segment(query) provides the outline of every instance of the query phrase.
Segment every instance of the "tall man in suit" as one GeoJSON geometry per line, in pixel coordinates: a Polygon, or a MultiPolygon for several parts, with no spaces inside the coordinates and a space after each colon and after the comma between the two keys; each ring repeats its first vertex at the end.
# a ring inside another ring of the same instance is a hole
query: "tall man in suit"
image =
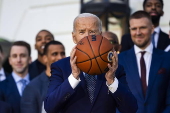
{"type": "Polygon", "coordinates": [[[154,48],[152,43],[151,42],[151,35],[154,30],[151,19],[149,14],[143,11],[138,11],[131,15],[130,20],[130,31],[132,40],[135,44],[133,48],[129,50],[123,52],[119,54],[119,63],[123,65],[124,68],[127,75],[127,77],[126,77],[129,87],[133,94],[136,98],[138,103],[138,109],[137,113],[170,113],[170,62],[169,57],[170,59],[170,54],[165,52],[162,50],[156,49],[154,48]]]}
{"type": "Polygon", "coordinates": [[[6,79],[6,77],[10,74],[6,72],[5,71],[3,67],[2,67],[4,59],[4,56],[3,51],[1,45],[0,46],[0,81],[2,81],[6,79]]]}
{"type": "Polygon", "coordinates": [[[50,70],[51,72],[50,65],[56,61],[57,61],[65,57],[65,49],[62,43],[58,41],[51,41],[45,45],[44,50],[44,54],[43,58],[46,63],[46,70],[43,72],[28,84],[25,89],[23,93],[23,95],[21,99],[21,113],[45,113],[44,111],[43,102],[46,96],[47,91],[49,82],[49,78],[51,75],[50,70]]]}
{"type": "MultiPolygon", "coordinates": [[[[49,87],[47,95],[45,102],[45,110],[49,113],[91,113],[115,113],[117,107],[121,112],[126,113],[135,113],[137,109],[137,105],[136,101],[134,97],[128,88],[126,83],[125,74],[122,66],[118,66],[117,55],[114,51],[114,57],[112,57],[113,62],[112,65],[108,64],[109,71],[103,74],[94,76],[88,75],[80,70],[75,63],[77,58],[75,55],[76,48],[73,48],[70,54],[70,57],[65,58],[56,62],[51,65],[51,74],[49,87]]],[[[73,30],[72,35],[74,43],[76,44],[84,37],[90,35],[101,35],[102,31],[102,25],[100,19],[95,15],[88,13],[83,13],[76,17],[73,23],[73,30]]]]}
{"type": "Polygon", "coordinates": [[[20,113],[20,99],[22,95],[22,93],[26,85],[30,82],[30,78],[31,78],[28,72],[28,68],[30,63],[31,63],[31,55],[30,57],[31,52],[30,45],[27,43],[23,41],[16,41],[18,42],[14,42],[10,50],[9,62],[13,69],[13,71],[4,81],[0,82],[0,100],[3,101],[4,101],[10,104],[12,108],[13,112],[14,113],[20,113]]]}
{"type": "Polygon", "coordinates": [[[50,31],[46,30],[41,30],[41,32],[40,30],[36,36],[35,41],[36,41],[35,45],[35,49],[37,50],[38,57],[34,62],[33,61],[29,67],[29,73],[35,77],[41,74],[46,68],[45,64],[43,60],[43,51],[45,44],[53,40],[54,40],[54,36],[53,35],[50,31]]]}
{"type": "MultiPolygon", "coordinates": [[[[152,42],[154,47],[159,49],[164,50],[166,49],[170,42],[170,40],[168,34],[164,33],[160,28],[159,26],[160,18],[164,14],[163,10],[163,6],[164,6],[163,0],[144,0],[143,5],[144,12],[145,11],[151,16],[152,22],[154,26],[154,31],[151,37],[152,37],[152,42]]],[[[130,34],[126,34],[122,36],[121,47],[122,45],[121,52],[127,50],[131,49],[132,48],[134,44],[131,38],[131,35],[130,34]]]]}

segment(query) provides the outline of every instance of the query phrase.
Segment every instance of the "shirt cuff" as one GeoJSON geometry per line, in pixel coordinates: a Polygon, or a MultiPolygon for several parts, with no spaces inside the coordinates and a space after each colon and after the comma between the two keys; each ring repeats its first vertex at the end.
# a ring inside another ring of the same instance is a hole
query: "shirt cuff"
{"type": "Polygon", "coordinates": [[[106,84],[111,92],[113,93],[117,90],[118,86],[118,82],[119,83],[116,77],[115,78],[114,82],[110,85],[107,84],[107,80],[106,83],[106,84]]]}
{"type": "Polygon", "coordinates": [[[74,89],[79,83],[81,81],[79,77],[78,81],[75,77],[74,79],[74,76],[71,74],[68,78],[68,80],[72,88],[74,89]]]}

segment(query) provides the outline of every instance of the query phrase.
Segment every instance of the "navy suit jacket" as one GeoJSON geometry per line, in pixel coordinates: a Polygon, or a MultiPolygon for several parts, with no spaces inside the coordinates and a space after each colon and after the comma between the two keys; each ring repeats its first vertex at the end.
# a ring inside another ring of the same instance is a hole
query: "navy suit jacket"
{"type": "Polygon", "coordinates": [[[129,50],[121,53],[119,55],[119,63],[123,65],[126,73],[126,77],[129,87],[133,94],[136,98],[138,103],[138,112],[136,113],[170,113],[170,68],[170,54],[158,49],[153,49],[153,51],[150,69],[149,76],[148,86],[146,94],[146,95],[145,99],[142,92],[142,88],[140,79],[138,69],[136,57],[134,50],[134,48],[133,48],[129,50]]]}
{"type": "Polygon", "coordinates": [[[23,94],[21,98],[21,113],[41,113],[42,111],[42,104],[46,96],[49,83],[49,79],[46,74],[47,73],[43,72],[41,74],[34,79],[28,84],[24,90],[23,94]]]}
{"type": "Polygon", "coordinates": [[[42,73],[44,70],[45,72],[46,66],[39,62],[37,58],[36,60],[29,65],[29,74],[31,75],[31,79],[35,78],[36,77],[42,73]]]}
{"type": "Polygon", "coordinates": [[[116,107],[123,113],[135,113],[137,109],[137,105],[136,100],[130,91],[127,84],[124,71],[122,66],[119,66],[116,72],[116,78],[117,76],[119,82],[118,87],[118,89],[113,93],[111,93],[106,85],[106,83],[105,74],[99,75],[97,77],[97,81],[95,90],[95,94],[93,103],[91,105],[86,88],[86,85],[83,73],[81,71],[80,77],[81,81],[75,89],[72,88],[67,78],[71,75],[70,58],[68,57],[51,64],[51,71],[52,75],[50,79],[50,82],[48,91],[47,96],[45,102],[45,108],[48,113],[91,113],[115,113],[116,107]]]}
{"type": "Polygon", "coordinates": [[[20,101],[21,97],[18,90],[17,86],[14,79],[12,75],[9,75],[4,81],[0,82],[0,100],[3,101],[4,101],[10,104],[12,108],[13,112],[14,113],[20,113],[20,101]]]}
{"type": "MultiPolygon", "coordinates": [[[[170,43],[169,35],[165,33],[160,30],[160,32],[158,40],[157,49],[165,50],[166,48],[170,43]]],[[[131,38],[131,35],[130,34],[126,34],[122,36],[121,47],[122,45],[121,50],[121,52],[128,50],[132,48],[134,44],[131,38]]]]}
{"type": "Polygon", "coordinates": [[[8,103],[1,101],[0,102],[0,113],[12,113],[12,111],[11,107],[8,103]]]}

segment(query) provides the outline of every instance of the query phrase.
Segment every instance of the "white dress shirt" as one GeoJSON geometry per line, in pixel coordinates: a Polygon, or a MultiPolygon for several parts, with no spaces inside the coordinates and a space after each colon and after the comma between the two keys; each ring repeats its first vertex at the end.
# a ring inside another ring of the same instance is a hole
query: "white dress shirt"
{"type": "Polygon", "coordinates": [[[47,113],[44,108],[44,100],[42,104],[42,109],[41,113],[47,113]]]}
{"type": "Polygon", "coordinates": [[[159,26],[155,28],[154,31],[155,33],[154,38],[155,44],[155,48],[157,48],[159,37],[160,31],[160,27],[159,26]]]}
{"type": "Polygon", "coordinates": [[[3,68],[1,68],[0,73],[0,81],[2,81],[6,79],[5,73],[3,68]]]}
{"type": "MultiPolygon", "coordinates": [[[[79,79],[78,81],[75,77],[74,79],[74,76],[71,74],[68,78],[68,80],[72,88],[74,89],[79,83],[81,81],[79,77],[79,79]]],[[[116,77],[115,78],[114,82],[110,85],[109,86],[106,81],[106,84],[111,92],[113,93],[117,90],[118,86],[118,81],[116,77]]]]}
{"type": "Polygon", "coordinates": [[[151,42],[150,44],[145,50],[141,50],[140,48],[135,45],[134,44],[134,49],[137,60],[137,63],[139,75],[141,78],[141,72],[140,63],[141,53],[140,52],[142,51],[146,51],[145,55],[144,53],[144,57],[146,68],[146,82],[148,86],[149,75],[151,62],[153,50],[153,46],[151,42]]]}
{"type": "Polygon", "coordinates": [[[22,96],[22,85],[23,85],[20,81],[21,79],[25,79],[26,80],[26,84],[28,84],[30,82],[29,78],[29,74],[28,74],[23,78],[22,78],[16,74],[17,73],[12,72],[12,75],[15,81],[20,95],[22,96]]]}
{"type": "Polygon", "coordinates": [[[170,46],[169,44],[165,50],[165,52],[169,52],[170,50],[170,46]]]}

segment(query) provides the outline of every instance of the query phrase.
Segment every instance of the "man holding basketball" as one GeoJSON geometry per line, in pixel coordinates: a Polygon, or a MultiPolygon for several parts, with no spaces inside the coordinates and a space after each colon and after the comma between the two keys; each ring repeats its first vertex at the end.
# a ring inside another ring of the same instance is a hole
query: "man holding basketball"
{"type": "MultiPolygon", "coordinates": [[[[108,64],[109,71],[107,73],[95,76],[95,82],[94,95],[91,95],[91,92],[87,91],[88,87],[88,81],[85,77],[90,76],[80,71],[75,62],[76,62],[77,57],[75,54],[76,49],[74,47],[71,52],[70,57],[68,57],[52,64],[51,67],[51,75],[49,87],[47,95],[45,102],[45,110],[49,113],[106,113],[115,113],[117,108],[123,113],[136,113],[137,109],[137,105],[136,100],[130,91],[127,85],[124,71],[122,66],[118,65],[118,61],[116,52],[114,52],[114,56],[112,58],[113,61],[112,66],[108,64]]],[[[83,37],[90,35],[101,35],[102,25],[100,19],[96,16],[92,14],[87,13],[83,13],[76,17],[73,24],[73,31],[72,35],[74,43],[78,43],[83,37]]]]}

